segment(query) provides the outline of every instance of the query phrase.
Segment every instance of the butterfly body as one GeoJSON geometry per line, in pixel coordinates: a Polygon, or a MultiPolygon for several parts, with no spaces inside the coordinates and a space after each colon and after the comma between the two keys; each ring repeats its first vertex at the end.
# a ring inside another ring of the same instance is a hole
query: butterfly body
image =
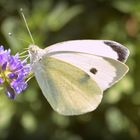
{"type": "Polygon", "coordinates": [[[77,40],[73,41],[69,41],[58,43],[44,49],[40,49],[37,45],[30,45],[29,50],[30,57],[33,71],[39,85],[44,95],[54,110],[61,114],[66,115],[77,115],[86,113],[95,110],[102,100],[103,92],[105,90],[121,79],[128,71],[128,67],[124,63],[128,57],[129,53],[128,49],[120,44],[113,41],[103,40],[77,40]]]}

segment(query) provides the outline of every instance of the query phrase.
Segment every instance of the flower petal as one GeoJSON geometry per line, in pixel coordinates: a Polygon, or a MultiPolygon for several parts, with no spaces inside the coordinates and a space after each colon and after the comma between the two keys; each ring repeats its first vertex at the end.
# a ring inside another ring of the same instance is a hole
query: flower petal
{"type": "Polygon", "coordinates": [[[14,99],[15,99],[16,95],[13,89],[9,86],[7,86],[6,89],[6,94],[9,98],[14,99]]]}
{"type": "Polygon", "coordinates": [[[7,62],[5,62],[2,66],[2,70],[6,70],[7,62]]]}
{"type": "Polygon", "coordinates": [[[17,75],[16,74],[12,72],[13,73],[8,74],[8,77],[11,79],[17,78],[17,75]]]}
{"type": "Polygon", "coordinates": [[[3,84],[4,81],[3,78],[0,77],[0,84],[3,84]]]}
{"type": "Polygon", "coordinates": [[[23,81],[19,81],[15,80],[11,83],[11,86],[15,91],[18,95],[20,93],[27,88],[27,83],[23,81]]]}

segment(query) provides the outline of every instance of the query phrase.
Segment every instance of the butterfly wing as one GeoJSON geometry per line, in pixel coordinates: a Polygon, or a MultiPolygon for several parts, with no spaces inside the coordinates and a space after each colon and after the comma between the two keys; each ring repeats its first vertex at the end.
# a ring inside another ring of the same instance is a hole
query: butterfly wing
{"type": "Polygon", "coordinates": [[[128,67],[123,63],[126,61],[129,54],[129,50],[127,48],[120,44],[116,42],[108,40],[75,40],[71,41],[67,41],[60,43],[55,44],[45,49],[45,50],[49,56],[59,59],[76,66],[77,67],[81,69],[90,75],[98,84],[102,90],[104,90],[108,88],[118,81],[127,73],[128,69],[128,67]],[[93,74],[92,71],[93,69],[97,71],[96,74],[93,74]]]}
{"type": "Polygon", "coordinates": [[[128,71],[128,67],[125,64],[111,58],[97,56],[85,54],[77,53],[58,53],[51,56],[51,57],[55,58],[59,60],[64,61],[77,67],[87,73],[92,79],[96,81],[99,86],[102,90],[105,90],[111,86],[115,83],[119,81],[127,72],[128,71]]]}
{"type": "Polygon", "coordinates": [[[47,53],[51,53],[53,54],[57,53],[74,52],[78,52],[96,55],[99,56],[111,58],[119,61],[124,62],[127,60],[129,54],[129,50],[124,46],[119,43],[115,42],[116,41],[104,40],[73,40],[71,41],[67,41],[55,44],[50,46],[46,48],[47,53]]]}
{"type": "Polygon", "coordinates": [[[42,57],[44,58],[40,60],[39,64],[34,65],[33,69],[35,76],[42,91],[44,95],[54,110],[61,114],[66,115],[77,115],[92,111],[93,110],[98,106],[101,101],[102,97],[102,91],[96,82],[96,81],[91,78],[87,73],[80,69],[70,64],[55,58],[49,57],[42,57]]]}

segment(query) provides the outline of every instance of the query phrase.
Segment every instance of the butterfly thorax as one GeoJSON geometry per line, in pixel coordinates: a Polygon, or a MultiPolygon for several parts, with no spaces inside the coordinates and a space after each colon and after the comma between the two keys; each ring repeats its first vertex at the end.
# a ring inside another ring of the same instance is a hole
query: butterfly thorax
{"type": "Polygon", "coordinates": [[[33,45],[29,45],[28,52],[29,52],[30,60],[31,64],[38,62],[42,57],[44,54],[45,53],[43,49],[39,48],[37,45],[31,44],[33,45]]]}

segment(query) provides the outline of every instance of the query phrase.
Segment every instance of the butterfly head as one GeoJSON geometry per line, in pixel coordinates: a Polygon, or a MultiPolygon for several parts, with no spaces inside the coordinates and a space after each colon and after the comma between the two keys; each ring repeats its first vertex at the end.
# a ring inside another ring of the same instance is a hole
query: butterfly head
{"type": "Polygon", "coordinates": [[[30,44],[28,50],[31,62],[32,63],[36,62],[37,61],[42,57],[44,53],[42,52],[44,52],[43,49],[40,48],[36,45],[32,44],[31,46],[30,44]]]}
{"type": "Polygon", "coordinates": [[[32,44],[28,46],[30,47],[28,48],[29,52],[29,53],[33,54],[37,53],[40,48],[36,45],[32,44]]]}

